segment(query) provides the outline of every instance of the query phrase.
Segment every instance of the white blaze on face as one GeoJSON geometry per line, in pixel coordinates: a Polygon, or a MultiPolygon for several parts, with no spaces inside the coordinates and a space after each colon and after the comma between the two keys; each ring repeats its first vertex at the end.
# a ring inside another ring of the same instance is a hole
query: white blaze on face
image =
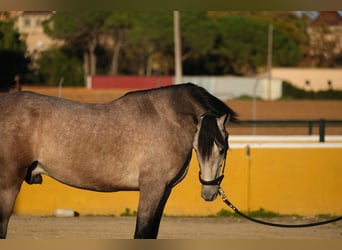
{"type": "MultiPolygon", "coordinates": [[[[199,147],[199,135],[202,127],[202,123],[204,116],[200,119],[194,139],[193,146],[196,152],[197,157],[200,167],[200,178],[204,181],[212,181],[219,177],[222,163],[224,159],[228,145],[226,145],[226,140],[227,134],[225,129],[225,125],[227,120],[227,115],[223,115],[223,116],[216,118],[216,123],[220,133],[222,137],[221,139],[221,143],[219,143],[214,140],[208,157],[203,157],[200,152],[199,147]],[[225,141],[224,145],[222,145],[222,141],[225,141]]],[[[212,201],[217,197],[218,193],[219,185],[202,185],[202,190],[201,194],[203,199],[207,201],[212,201]]]]}

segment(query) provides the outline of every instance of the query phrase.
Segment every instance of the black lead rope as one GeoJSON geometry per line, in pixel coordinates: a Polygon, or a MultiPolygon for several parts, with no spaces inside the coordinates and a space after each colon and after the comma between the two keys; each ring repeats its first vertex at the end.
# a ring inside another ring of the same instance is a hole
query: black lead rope
{"type": "Polygon", "coordinates": [[[342,216],[332,219],[318,222],[303,224],[281,224],[268,222],[260,220],[250,217],[243,213],[238,210],[228,199],[228,198],[220,186],[219,190],[219,194],[221,195],[223,202],[224,202],[237,214],[251,221],[261,224],[269,226],[278,227],[293,228],[310,227],[322,225],[330,223],[336,222],[342,219],[342,216]]]}

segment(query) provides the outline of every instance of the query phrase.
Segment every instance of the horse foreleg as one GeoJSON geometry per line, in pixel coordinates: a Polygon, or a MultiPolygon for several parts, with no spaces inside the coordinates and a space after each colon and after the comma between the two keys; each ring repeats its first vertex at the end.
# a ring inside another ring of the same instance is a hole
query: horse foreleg
{"type": "Polygon", "coordinates": [[[140,192],[138,209],[137,216],[136,226],[134,238],[139,239],[156,239],[158,235],[159,228],[160,222],[165,205],[171,191],[171,187],[161,187],[162,185],[158,187],[150,184],[140,188],[140,192]]]}

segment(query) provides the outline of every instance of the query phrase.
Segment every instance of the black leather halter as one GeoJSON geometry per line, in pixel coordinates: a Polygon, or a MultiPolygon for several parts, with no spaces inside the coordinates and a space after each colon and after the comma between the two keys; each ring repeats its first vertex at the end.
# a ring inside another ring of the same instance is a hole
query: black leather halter
{"type": "Polygon", "coordinates": [[[224,177],[224,175],[223,174],[213,180],[209,181],[206,181],[201,178],[201,172],[199,172],[199,179],[202,185],[215,185],[219,186],[221,183],[224,177]]]}

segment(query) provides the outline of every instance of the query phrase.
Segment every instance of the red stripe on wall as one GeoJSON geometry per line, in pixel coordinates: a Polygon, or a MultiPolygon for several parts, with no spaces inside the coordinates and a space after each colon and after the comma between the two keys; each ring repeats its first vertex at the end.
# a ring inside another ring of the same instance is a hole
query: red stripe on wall
{"type": "Polygon", "coordinates": [[[173,76],[91,76],[91,88],[94,89],[116,88],[119,89],[147,89],[154,88],[171,85],[173,82],[173,76]]]}

